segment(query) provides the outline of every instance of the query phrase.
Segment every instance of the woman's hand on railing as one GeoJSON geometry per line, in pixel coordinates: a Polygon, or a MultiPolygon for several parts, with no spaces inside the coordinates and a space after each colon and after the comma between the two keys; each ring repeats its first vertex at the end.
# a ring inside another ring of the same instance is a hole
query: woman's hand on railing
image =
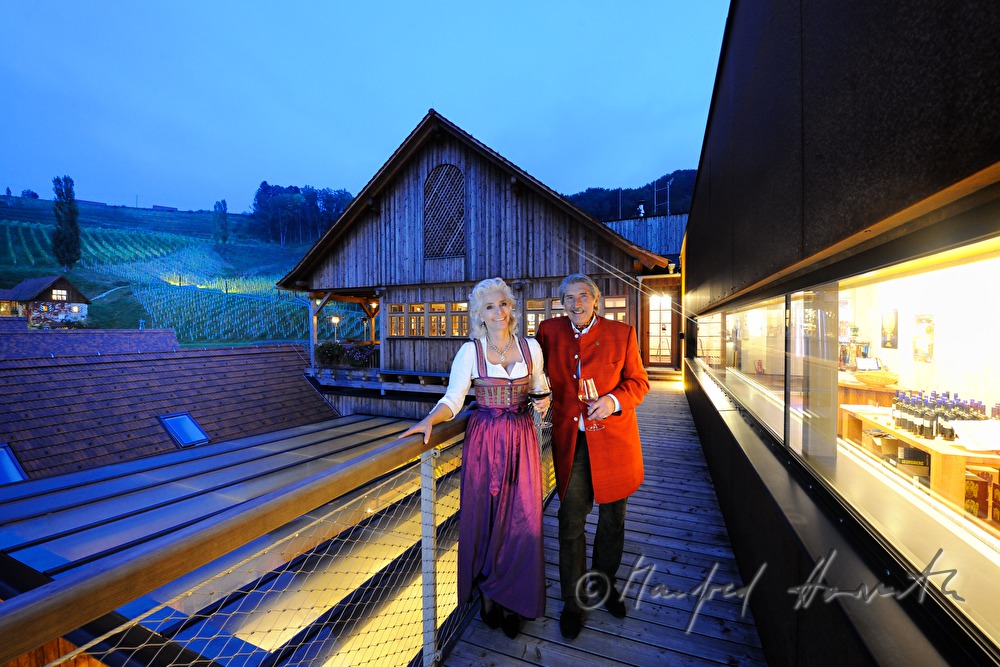
{"type": "Polygon", "coordinates": [[[429,414],[428,416],[399,435],[398,438],[402,438],[412,434],[421,433],[423,434],[423,443],[428,443],[433,428],[433,424],[430,419],[429,414]]]}

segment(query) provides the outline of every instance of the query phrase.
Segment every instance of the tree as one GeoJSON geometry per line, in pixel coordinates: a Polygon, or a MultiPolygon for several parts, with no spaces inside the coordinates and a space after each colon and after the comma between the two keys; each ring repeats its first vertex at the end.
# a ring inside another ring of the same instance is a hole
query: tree
{"type": "Polygon", "coordinates": [[[11,197],[12,193],[10,188],[9,185],[6,189],[6,197],[9,198],[11,197]]]}
{"type": "Polygon", "coordinates": [[[39,195],[30,189],[24,189],[21,193],[21,198],[39,199],[39,195]]]}
{"type": "Polygon", "coordinates": [[[53,209],[56,220],[56,227],[52,235],[52,252],[57,261],[63,266],[65,271],[70,271],[81,256],[81,250],[80,231],[78,221],[79,212],[75,197],[73,178],[67,176],[53,178],[53,189],[56,198],[53,204],[53,209]]]}
{"type": "Polygon", "coordinates": [[[215,202],[213,216],[213,223],[212,236],[214,241],[223,245],[227,242],[229,235],[227,204],[225,199],[215,202]]]}

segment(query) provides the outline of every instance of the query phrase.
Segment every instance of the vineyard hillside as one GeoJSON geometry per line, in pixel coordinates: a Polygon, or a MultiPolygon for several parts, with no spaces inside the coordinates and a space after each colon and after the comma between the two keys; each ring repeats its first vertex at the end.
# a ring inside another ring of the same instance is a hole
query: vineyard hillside
{"type": "MultiPolygon", "coordinates": [[[[96,328],[173,328],[181,344],[194,346],[248,344],[277,341],[308,341],[309,309],[307,295],[276,290],[275,285],[305,253],[308,247],[288,247],[240,239],[219,245],[200,235],[158,231],[150,227],[130,228],[108,224],[81,224],[81,259],[71,271],[64,273],[50,252],[54,224],[0,218],[0,288],[12,288],[26,278],[63,274],[91,300],[87,325],[96,328]]],[[[319,339],[334,338],[329,316],[336,314],[341,318],[337,333],[340,339],[360,339],[365,336],[367,323],[358,305],[335,303],[325,306],[319,325],[319,339]]],[[[164,216],[164,227],[177,228],[165,221],[173,212],[157,212],[164,216]]]]}
{"type": "MultiPolygon", "coordinates": [[[[179,211],[113,206],[78,200],[80,227],[93,226],[139,229],[144,231],[170,233],[205,239],[211,239],[213,213],[209,211],[179,211]]],[[[0,195],[0,220],[54,224],[53,202],[49,200],[0,195]]],[[[231,233],[235,236],[242,236],[250,219],[249,215],[229,212],[228,217],[231,233]]]]}

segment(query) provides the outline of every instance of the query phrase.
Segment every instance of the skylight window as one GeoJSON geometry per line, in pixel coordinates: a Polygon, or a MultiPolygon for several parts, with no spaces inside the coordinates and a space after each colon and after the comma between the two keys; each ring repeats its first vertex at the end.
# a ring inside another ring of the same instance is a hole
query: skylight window
{"type": "Polygon", "coordinates": [[[189,447],[208,443],[209,437],[205,432],[187,412],[160,416],[159,418],[170,435],[180,447],[189,447]]]}
{"type": "Polygon", "coordinates": [[[26,480],[27,476],[10,447],[7,443],[0,443],[0,484],[4,484],[26,480]]]}

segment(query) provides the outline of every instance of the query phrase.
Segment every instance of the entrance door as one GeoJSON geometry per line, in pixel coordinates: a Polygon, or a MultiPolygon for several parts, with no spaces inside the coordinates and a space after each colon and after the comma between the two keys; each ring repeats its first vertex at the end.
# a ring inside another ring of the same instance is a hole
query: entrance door
{"type": "Polygon", "coordinates": [[[649,299],[649,326],[648,337],[649,361],[651,365],[655,364],[672,365],[673,361],[672,354],[672,301],[670,296],[654,294],[649,299]]]}

